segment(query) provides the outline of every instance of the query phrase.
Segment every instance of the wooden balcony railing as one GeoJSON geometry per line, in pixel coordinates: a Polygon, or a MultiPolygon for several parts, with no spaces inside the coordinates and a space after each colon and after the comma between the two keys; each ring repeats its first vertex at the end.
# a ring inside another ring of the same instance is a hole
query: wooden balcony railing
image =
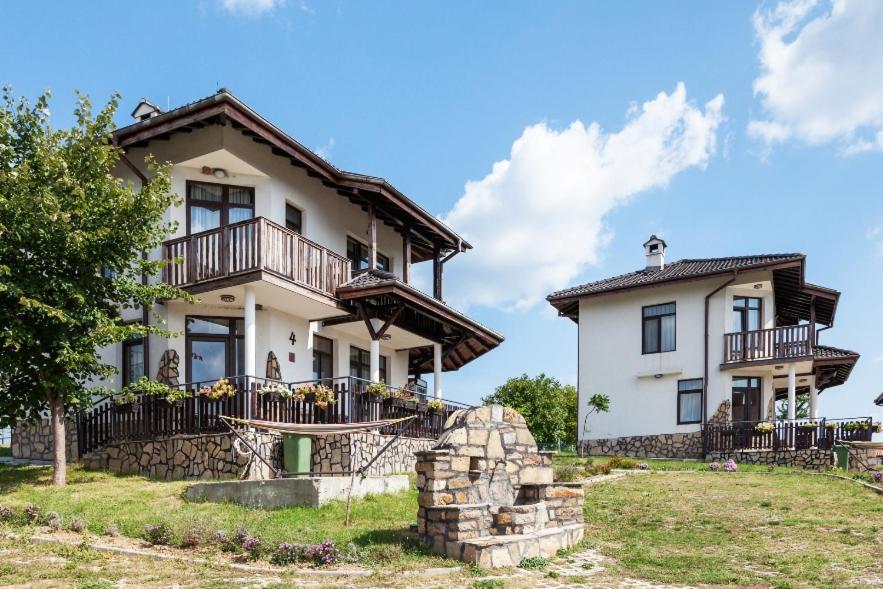
{"type": "Polygon", "coordinates": [[[338,286],[349,280],[351,261],[263,217],[259,217],[245,221],[167,241],[163,245],[163,256],[167,262],[164,273],[164,281],[176,287],[188,287],[204,282],[259,270],[269,272],[320,292],[334,296],[338,286]]]}
{"type": "Polygon", "coordinates": [[[724,334],[724,363],[730,363],[760,360],[771,360],[803,357],[811,355],[813,350],[812,333],[810,325],[798,325],[775,328],[724,334]]]}
{"type": "Polygon", "coordinates": [[[703,433],[706,452],[759,451],[773,451],[789,449],[806,449],[810,448],[831,449],[837,441],[870,441],[874,427],[870,417],[859,418],[782,420],[773,422],[761,422],[753,421],[706,424],[703,428],[703,433]],[[757,427],[761,423],[770,423],[772,427],[757,427]]]}

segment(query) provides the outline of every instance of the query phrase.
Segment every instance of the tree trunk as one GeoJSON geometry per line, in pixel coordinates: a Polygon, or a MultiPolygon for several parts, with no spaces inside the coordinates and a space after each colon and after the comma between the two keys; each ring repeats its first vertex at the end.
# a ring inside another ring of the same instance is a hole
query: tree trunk
{"type": "Polygon", "coordinates": [[[49,403],[51,411],[51,420],[53,443],[53,465],[54,469],[53,478],[53,484],[59,486],[64,486],[66,483],[66,471],[67,467],[66,456],[66,430],[64,404],[62,399],[57,396],[52,396],[49,403]]]}

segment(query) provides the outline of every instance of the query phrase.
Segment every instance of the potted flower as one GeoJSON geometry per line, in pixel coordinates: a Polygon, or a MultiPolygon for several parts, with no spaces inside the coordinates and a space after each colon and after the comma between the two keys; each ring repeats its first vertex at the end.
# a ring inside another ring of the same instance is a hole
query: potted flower
{"type": "Polygon", "coordinates": [[[314,405],[321,409],[326,409],[328,405],[335,404],[337,401],[334,391],[330,388],[321,384],[316,384],[311,387],[314,405]]]}
{"type": "MultiPolygon", "coordinates": [[[[269,396],[273,401],[277,401],[284,399],[292,399],[297,394],[281,383],[271,383],[273,384],[265,383],[257,392],[260,397],[269,396]]],[[[301,393],[301,399],[303,396],[301,393]]]]}
{"type": "Polygon", "coordinates": [[[807,449],[813,446],[815,433],[818,429],[818,423],[814,421],[800,423],[797,427],[795,437],[795,445],[797,449],[807,449]]]}
{"type": "Polygon", "coordinates": [[[366,391],[375,401],[380,400],[385,400],[389,398],[391,393],[383,380],[376,382],[372,382],[367,386],[366,391]]]}
{"type": "Polygon", "coordinates": [[[875,433],[881,433],[882,430],[883,432],[883,424],[879,421],[873,423],[872,428],[872,432],[875,433]]]}
{"type": "Polygon", "coordinates": [[[126,411],[126,410],[134,412],[140,408],[140,401],[138,395],[126,386],[122,391],[113,397],[113,402],[116,408],[121,411],[126,411]]]}
{"type": "Polygon", "coordinates": [[[236,388],[226,379],[220,379],[210,386],[205,386],[200,389],[197,394],[209,400],[220,400],[226,398],[233,398],[236,394],[236,388]]]}
{"type": "Polygon", "coordinates": [[[758,433],[763,434],[767,434],[772,433],[775,429],[775,425],[770,422],[760,422],[755,425],[754,430],[758,433]]]}
{"type": "Polygon", "coordinates": [[[411,409],[416,409],[416,400],[413,393],[405,390],[397,389],[392,394],[393,401],[391,405],[411,409]]]}
{"type": "Polygon", "coordinates": [[[438,412],[442,412],[444,409],[444,402],[440,399],[432,399],[427,402],[427,408],[429,412],[433,413],[438,412]]]}

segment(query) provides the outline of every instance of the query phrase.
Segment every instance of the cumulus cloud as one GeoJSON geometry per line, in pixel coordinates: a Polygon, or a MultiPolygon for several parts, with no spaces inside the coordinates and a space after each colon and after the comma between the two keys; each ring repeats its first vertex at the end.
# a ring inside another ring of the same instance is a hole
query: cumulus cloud
{"type": "Polygon", "coordinates": [[[875,0],[790,0],[778,3],[771,9],[754,13],[754,27],[759,43],[760,74],[754,82],[754,91],[764,108],[764,116],[749,122],[749,133],[770,145],[792,140],[811,145],[835,143],[844,155],[883,148],[883,14],[883,3],[875,0]]]}
{"type": "Polygon", "coordinates": [[[558,131],[545,123],[528,126],[513,144],[509,158],[495,163],[483,179],[466,183],[463,195],[443,219],[472,243],[476,251],[454,258],[445,270],[453,276],[446,283],[446,298],[459,307],[482,305],[514,310],[534,305],[551,291],[570,284],[587,266],[598,262],[599,252],[611,235],[604,222],[605,214],[640,192],[664,186],[679,172],[692,167],[704,167],[716,148],[716,132],[722,119],[723,95],[719,95],[700,108],[689,101],[682,82],[670,94],[663,92],[641,106],[629,109],[625,126],[615,133],[605,132],[596,122],[587,126],[578,120],[558,131]]]}
{"type": "Polygon", "coordinates": [[[233,14],[252,16],[258,16],[270,12],[284,4],[286,0],[221,0],[221,6],[227,11],[233,14]]]}

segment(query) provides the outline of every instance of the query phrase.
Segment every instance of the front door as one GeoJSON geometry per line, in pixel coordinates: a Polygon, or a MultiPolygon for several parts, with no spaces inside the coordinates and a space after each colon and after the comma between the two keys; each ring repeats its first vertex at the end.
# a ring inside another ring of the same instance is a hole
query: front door
{"type": "Polygon", "coordinates": [[[733,377],[732,384],[732,422],[756,421],[760,421],[762,392],[761,391],[761,379],[758,377],[733,377]]]}

